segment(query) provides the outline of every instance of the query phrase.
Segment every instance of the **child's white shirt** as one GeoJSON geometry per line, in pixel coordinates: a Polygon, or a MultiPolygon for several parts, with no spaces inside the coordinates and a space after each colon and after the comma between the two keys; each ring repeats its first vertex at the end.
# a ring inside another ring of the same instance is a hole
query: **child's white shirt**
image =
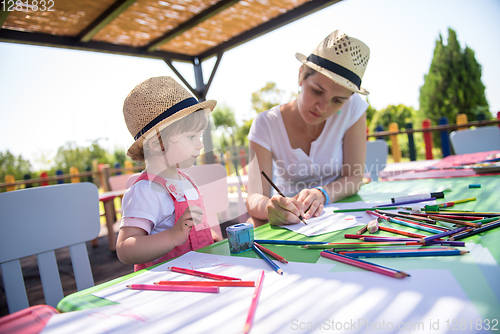
{"type": "MultiPolygon", "coordinates": [[[[156,183],[145,180],[141,180],[130,187],[123,196],[122,203],[122,219],[120,224],[120,228],[127,226],[137,227],[143,229],[149,234],[155,234],[173,227],[175,223],[174,203],[170,194],[162,187],[156,183]],[[124,218],[141,218],[142,220],[124,221],[124,218]]],[[[172,193],[179,202],[185,201],[183,194],[190,200],[196,200],[199,198],[198,193],[190,181],[185,179],[181,180],[175,180],[167,179],[166,185],[169,189],[173,189],[172,193]]]]}

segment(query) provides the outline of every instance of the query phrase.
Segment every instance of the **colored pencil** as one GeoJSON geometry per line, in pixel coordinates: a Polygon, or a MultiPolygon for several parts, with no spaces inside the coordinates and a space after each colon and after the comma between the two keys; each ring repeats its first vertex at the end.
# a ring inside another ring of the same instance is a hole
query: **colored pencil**
{"type": "Polygon", "coordinates": [[[461,234],[455,235],[449,238],[448,240],[453,241],[461,239],[477,234],[496,228],[500,227],[500,220],[497,220],[484,225],[480,228],[474,229],[470,231],[465,232],[461,234]]]}
{"type": "Polygon", "coordinates": [[[368,225],[365,225],[365,226],[361,228],[361,229],[356,232],[356,235],[361,235],[366,232],[367,232],[367,229],[368,225]]]}
{"type": "Polygon", "coordinates": [[[403,217],[404,218],[417,220],[426,222],[430,224],[436,224],[435,220],[425,217],[413,215],[411,214],[405,214],[389,212],[388,211],[376,209],[375,211],[382,214],[389,216],[403,217]]]}
{"type": "Polygon", "coordinates": [[[255,281],[225,281],[227,280],[221,281],[170,281],[160,281],[153,283],[155,284],[169,286],[206,286],[227,287],[255,287],[255,281]]]}
{"type": "Polygon", "coordinates": [[[379,258],[402,257],[413,257],[436,256],[449,256],[462,255],[468,253],[468,251],[454,250],[440,250],[438,251],[418,251],[396,252],[376,252],[370,253],[366,252],[362,253],[352,252],[345,252],[345,255],[352,257],[360,257],[379,258]]]}
{"type": "Polygon", "coordinates": [[[328,258],[332,260],[340,262],[354,266],[364,269],[391,277],[396,278],[403,278],[407,276],[396,271],[391,270],[370,264],[365,262],[361,262],[355,259],[349,258],[346,256],[342,256],[331,252],[323,251],[319,254],[323,257],[328,258]]]}
{"type": "MultiPolygon", "coordinates": [[[[264,171],[261,171],[261,173],[274,189],[284,198],[286,198],[286,197],[274,183],[267,175],[264,171]]],[[[303,217],[299,213],[298,218],[303,222],[306,226],[307,224],[303,217]]]]}
{"type": "Polygon", "coordinates": [[[283,274],[283,270],[273,261],[266,255],[257,247],[256,248],[255,243],[252,247],[256,253],[272,267],[277,273],[281,275],[283,274]]]}
{"type": "Polygon", "coordinates": [[[421,238],[426,236],[424,235],[418,234],[410,232],[399,230],[383,226],[379,225],[379,229],[383,231],[390,232],[396,234],[403,235],[415,238],[421,238]]]}
{"type": "Polygon", "coordinates": [[[421,239],[411,238],[401,238],[381,237],[377,237],[370,236],[366,237],[363,237],[359,239],[364,241],[371,242],[384,242],[397,241],[395,242],[402,241],[407,242],[416,241],[416,242],[420,240],[421,239]]]}
{"type": "Polygon", "coordinates": [[[357,248],[337,248],[327,249],[328,251],[337,252],[335,253],[344,252],[351,252],[358,251],[362,252],[375,251],[384,251],[403,250],[407,250],[430,249],[448,249],[451,247],[445,247],[439,244],[429,245],[419,244],[417,245],[411,245],[391,246],[379,247],[357,248]]]}
{"type": "Polygon", "coordinates": [[[416,251],[414,252],[420,252],[439,251],[455,250],[457,249],[448,247],[434,248],[425,248],[419,247],[421,248],[405,249],[396,249],[386,250],[388,249],[383,250],[379,249],[365,250],[360,249],[358,250],[344,250],[336,252],[334,253],[336,253],[348,256],[351,254],[372,253],[380,253],[395,252],[393,253],[399,252],[397,253],[403,252],[403,253],[416,251]]]}
{"type": "Polygon", "coordinates": [[[288,263],[288,261],[283,257],[279,255],[265,247],[261,245],[256,242],[254,242],[255,246],[256,246],[261,250],[266,253],[270,255],[279,261],[283,263],[288,263]]]}
{"type": "MultiPolygon", "coordinates": [[[[465,216],[447,215],[437,214],[417,213],[412,213],[412,215],[424,217],[430,216],[431,217],[437,217],[434,219],[438,219],[436,218],[440,217],[455,219],[470,220],[472,221],[479,220],[483,219],[483,217],[469,216],[465,216]]],[[[404,212],[398,212],[404,214],[406,213],[404,212]]]]}
{"type": "Polygon", "coordinates": [[[303,248],[312,249],[326,249],[335,248],[335,246],[340,247],[350,248],[363,247],[389,246],[398,245],[406,245],[406,242],[358,242],[354,243],[332,243],[317,245],[319,244],[303,245],[303,248]]]}
{"type": "Polygon", "coordinates": [[[260,244],[272,244],[291,245],[300,245],[319,244],[325,244],[329,242],[325,242],[305,241],[284,240],[269,240],[257,239],[253,241],[256,242],[260,244]]]}
{"type": "Polygon", "coordinates": [[[437,239],[461,232],[468,228],[467,226],[463,226],[463,227],[438,234],[437,234],[423,238],[419,241],[427,244],[436,239],[437,239]]]}
{"type": "MultiPolygon", "coordinates": [[[[373,207],[369,208],[357,208],[345,209],[341,209],[333,210],[334,213],[354,212],[359,212],[369,210],[374,210],[378,208],[376,207],[373,207]]],[[[395,210],[401,208],[399,207],[393,206],[395,207],[385,207],[386,210],[395,210]]]]}
{"type": "Polygon", "coordinates": [[[453,206],[456,204],[464,203],[467,202],[471,201],[475,201],[477,199],[474,197],[470,198],[468,198],[459,200],[446,202],[444,203],[437,204],[440,208],[444,208],[453,206]]]}
{"type": "MultiPolygon", "coordinates": [[[[408,277],[412,275],[410,275],[404,272],[390,267],[379,265],[379,264],[366,261],[359,259],[357,259],[355,260],[366,264],[375,266],[386,269],[388,270],[397,272],[408,277]]],[[[341,254],[336,253],[332,253],[331,251],[326,250],[323,252],[331,253],[335,255],[339,255],[341,254]]],[[[345,255],[340,255],[345,257],[348,259],[351,259],[345,255]]]]}
{"type": "Polygon", "coordinates": [[[173,267],[171,267],[167,268],[171,271],[184,274],[211,279],[216,280],[227,280],[231,281],[238,280],[242,280],[239,278],[237,278],[225,276],[209,273],[193,270],[185,268],[173,267]]]}
{"type": "Polygon", "coordinates": [[[385,207],[390,207],[397,206],[405,204],[410,204],[417,203],[434,200],[437,199],[434,197],[430,197],[432,198],[418,199],[406,201],[393,203],[375,206],[376,208],[385,207]]]}
{"type": "Polygon", "coordinates": [[[409,223],[409,222],[393,218],[388,217],[384,215],[382,215],[376,212],[370,211],[366,211],[369,213],[376,216],[388,221],[391,222],[405,226],[412,227],[416,229],[423,230],[431,233],[435,233],[435,234],[443,232],[443,231],[438,229],[425,226],[415,223],[409,223]]]}
{"type": "Polygon", "coordinates": [[[252,299],[247,318],[244,328],[244,333],[247,334],[249,333],[252,326],[260,294],[262,289],[264,277],[264,271],[261,271],[261,272],[257,281],[257,283],[252,299]]]}
{"type": "Polygon", "coordinates": [[[439,239],[441,240],[434,240],[427,243],[429,244],[423,244],[420,242],[415,242],[417,243],[410,242],[406,244],[408,245],[427,245],[425,246],[432,245],[441,245],[448,246],[461,247],[465,247],[465,243],[463,242],[448,240],[443,240],[439,239]]]}
{"type": "MultiPolygon", "coordinates": [[[[474,227],[480,227],[482,223],[472,222],[454,219],[447,218],[445,217],[436,217],[435,219],[437,220],[455,224],[464,225],[474,227]]],[[[428,217],[431,217],[431,215],[428,215],[428,217]]]]}
{"type": "Polygon", "coordinates": [[[492,212],[483,212],[463,211],[426,211],[426,213],[431,214],[448,214],[470,216],[477,216],[494,218],[500,216],[500,213],[492,212]]]}
{"type": "Polygon", "coordinates": [[[126,286],[129,288],[135,290],[142,290],[161,291],[184,292],[193,292],[214,293],[219,293],[219,287],[215,286],[168,286],[153,284],[155,285],[147,284],[132,284],[126,286]]]}

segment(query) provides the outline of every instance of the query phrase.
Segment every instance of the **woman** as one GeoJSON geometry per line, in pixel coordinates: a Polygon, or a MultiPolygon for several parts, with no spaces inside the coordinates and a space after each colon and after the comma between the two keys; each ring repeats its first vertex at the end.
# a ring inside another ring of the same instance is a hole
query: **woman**
{"type": "Polygon", "coordinates": [[[365,71],[369,57],[369,48],[364,43],[337,30],[331,34],[307,57],[301,54],[296,54],[297,59],[303,63],[299,70],[299,80],[300,92],[297,99],[259,114],[253,123],[248,137],[250,141],[250,157],[247,208],[254,225],[260,225],[267,220],[274,225],[300,223],[299,214],[306,219],[320,215],[325,205],[356,194],[362,184],[366,151],[366,110],[369,104],[359,96],[369,94],[361,85],[361,80],[365,71]],[[273,189],[267,180],[261,175],[261,171],[272,177],[274,182],[286,197],[271,193],[273,189]]]}

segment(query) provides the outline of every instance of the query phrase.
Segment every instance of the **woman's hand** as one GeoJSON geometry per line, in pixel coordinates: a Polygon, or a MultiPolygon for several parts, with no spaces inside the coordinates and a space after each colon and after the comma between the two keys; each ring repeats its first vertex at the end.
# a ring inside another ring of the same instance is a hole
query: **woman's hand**
{"type": "Polygon", "coordinates": [[[294,198],[297,201],[301,203],[306,212],[304,216],[303,215],[304,219],[310,219],[308,218],[318,217],[323,211],[326,199],[323,193],[318,189],[315,188],[311,189],[304,189],[297,194],[294,198]]]}
{"type": "Polygon", "coordinates": [[[293,198],[286,198],[279,195],[275,195],[268,201],[267,208],[267,213],[270,224],[275,225],[289,225],[293,224],[302,223],[298,217],[300,215],[304,216],[303,208],[302,203],[293,198]]]}
{"type": "Polygon", "coordinates": [[[188,206],[182,215],[175,224],[172,230],[174,234],[177,245],[182,245],[187,241],[189,234],[192,228],[196,225],[202,223],[202,217],[204,213],[202,208],[198,206],[188,206]]]}

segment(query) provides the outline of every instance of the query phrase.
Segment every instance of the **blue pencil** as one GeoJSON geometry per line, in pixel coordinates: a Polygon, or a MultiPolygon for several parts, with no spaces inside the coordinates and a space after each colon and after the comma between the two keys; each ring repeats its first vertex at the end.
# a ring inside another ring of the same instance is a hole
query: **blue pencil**
{"type": "Polygon", "coordinates": [[[406,252],[382,252],[364,253],[356,252],[358,253],[350,252],[345,252],[344,255],[356,258],[360,257],[373,258],[380,258],[403,257],[413,257],[436,256],[447,256],[462,255],[468,253],[468,251],[454,250],[442,250],[438,251],[416,251],[410,252],[412,251],[406,252]]]}
{"type": "Polygon", "coordinates": [[[322,242],[306,241],[302,241],[284,240],[253,240],[256,242],[260,244],[273,244],[292,245],[301,245],[320,244],[326,244],[329,242],[322,242]]]}
{"type": "Polygon", "coordinates": [[[253,250],[263,259],[279,274],[282,275],[283,273],[282,269],[277,265],[266,255],[257,247],[254,245],[252,245],[253,250]]]}
{"type": "MultiPolygon", "coordinates": [[[[374,263],[366,261],[360,259],[356,259],[356,261],[380,267],[386,269],[401,273],[402,275],[406,276],[410,276],[410,275],[402,271],[392,268],[384,266],[374,263]]],[[[328,250],[324,250],[324,252],[325,252],[337,255],[348,259],[352,259],[351,257],[332,252],[328,250]]]]}

